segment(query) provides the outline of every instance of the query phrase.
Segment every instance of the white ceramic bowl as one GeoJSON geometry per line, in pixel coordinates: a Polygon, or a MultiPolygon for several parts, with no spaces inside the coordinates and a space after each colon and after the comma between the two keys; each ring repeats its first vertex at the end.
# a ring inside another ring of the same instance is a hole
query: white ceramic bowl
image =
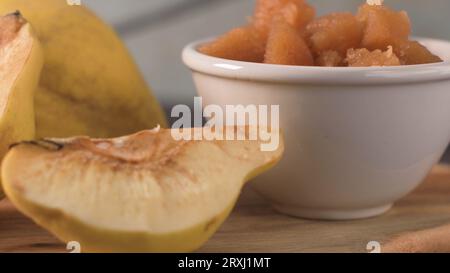
{"type": "Polygon", "coordinates": [[[195,83],[204,103],[221,105],[256,104],[280,105],[280,125],[285,134],[286,152],[282,162],[272,171],[254,181],[252,186],[280,212],[299,217],[334,220],[353,219],[371,217],[385,212],[399,199],[414,189],[423,180],[434,164],[438,162],[450,141],[450,46],[450,42],[430,39],[420,40],[447,62],[436,64],[396,67],[350,68],[336,68],[281,66],[233,61],[207,56],[195,50],[202,42],[191,43],[183,51],[183,61],[192,70],[195,83]]]}

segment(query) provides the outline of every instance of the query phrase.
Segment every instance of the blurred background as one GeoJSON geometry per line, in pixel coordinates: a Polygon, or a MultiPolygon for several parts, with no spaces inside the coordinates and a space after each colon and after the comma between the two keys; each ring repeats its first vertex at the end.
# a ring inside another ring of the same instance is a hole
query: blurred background
{"type": "MultiPolygon", "coordinates": [[[[81,0],[82,4],[90,6],[95,12],[115,27],[128,46],[146,79],[165,108],[170,109],[172,105],[181,103],[191,105],[195,94],[195,89],[188,70],[183,65],[180,58],[181,51],[186,44],[197,39],[208,37],[222,33],[233,27],[246,23],[246,18],[253,13],[254,0],[87,0],[81,0]]],[[[450,0],[385,0],[387,4],[396,8],[407,10],[413,20],[414,35],[450,40],[450,18],[448,14],[450,10],[450,0]]],[[[334,11],[355,11],[364,0],[309,0],[317,9],[319,15],[334,11]]],[[[450,151],[443,159],[450,163],[450,151]]]]}

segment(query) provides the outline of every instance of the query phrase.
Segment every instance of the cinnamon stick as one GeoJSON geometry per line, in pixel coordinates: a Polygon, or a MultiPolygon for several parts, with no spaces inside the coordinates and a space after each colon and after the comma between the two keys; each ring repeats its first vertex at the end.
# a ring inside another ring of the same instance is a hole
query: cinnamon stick
{"type": "Polygon", "coordinates": [[[438,227],[404,234],[392,240],[382,247],[382,252],[385,253],[450,253],[450,225],[447,225],[438,227]]]}

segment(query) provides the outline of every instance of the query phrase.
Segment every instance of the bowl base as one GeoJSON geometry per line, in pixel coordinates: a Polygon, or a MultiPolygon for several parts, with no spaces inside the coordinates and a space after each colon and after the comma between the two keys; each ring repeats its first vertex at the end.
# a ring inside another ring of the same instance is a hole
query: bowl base
{"type": "Polygon", "coordinates": [[[318,209],[304,208],[291,206],[279,205],[275,205],[273,206],[275,210],[283,214],[299,218],[319,220],[335,220],[339,221],[344,220],[353,220],[369,218],[381,215],[387,212],[392,208],[393,204],[389,204],[387,205],[372,208],[360,209],[336,210],[318,209]]]}

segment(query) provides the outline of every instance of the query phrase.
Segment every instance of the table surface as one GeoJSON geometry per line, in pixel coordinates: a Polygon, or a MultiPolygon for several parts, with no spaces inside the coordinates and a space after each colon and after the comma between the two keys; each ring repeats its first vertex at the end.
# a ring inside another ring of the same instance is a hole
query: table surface
{"type": "MultiPolygon", "coordinates": [[[[323,252],[365,252],[368,241],[377,241],[382,243],[400,233],[436,226],[450,222],[450,166],[441,165],[434,168],[429,177],[417,190],[397,203],[393,209],[382,216],[366,220],[334,222],[303,220],[293,218],[275,213],[266,203],[251,203],[241,202],[215,236],[202,248],[200,252],[323,252]]],[[[20,214],[8,201],[4,200],[0,204],[0,252],[66,252],[65,245],[61,243],[50,234],[20,214]]]]}

